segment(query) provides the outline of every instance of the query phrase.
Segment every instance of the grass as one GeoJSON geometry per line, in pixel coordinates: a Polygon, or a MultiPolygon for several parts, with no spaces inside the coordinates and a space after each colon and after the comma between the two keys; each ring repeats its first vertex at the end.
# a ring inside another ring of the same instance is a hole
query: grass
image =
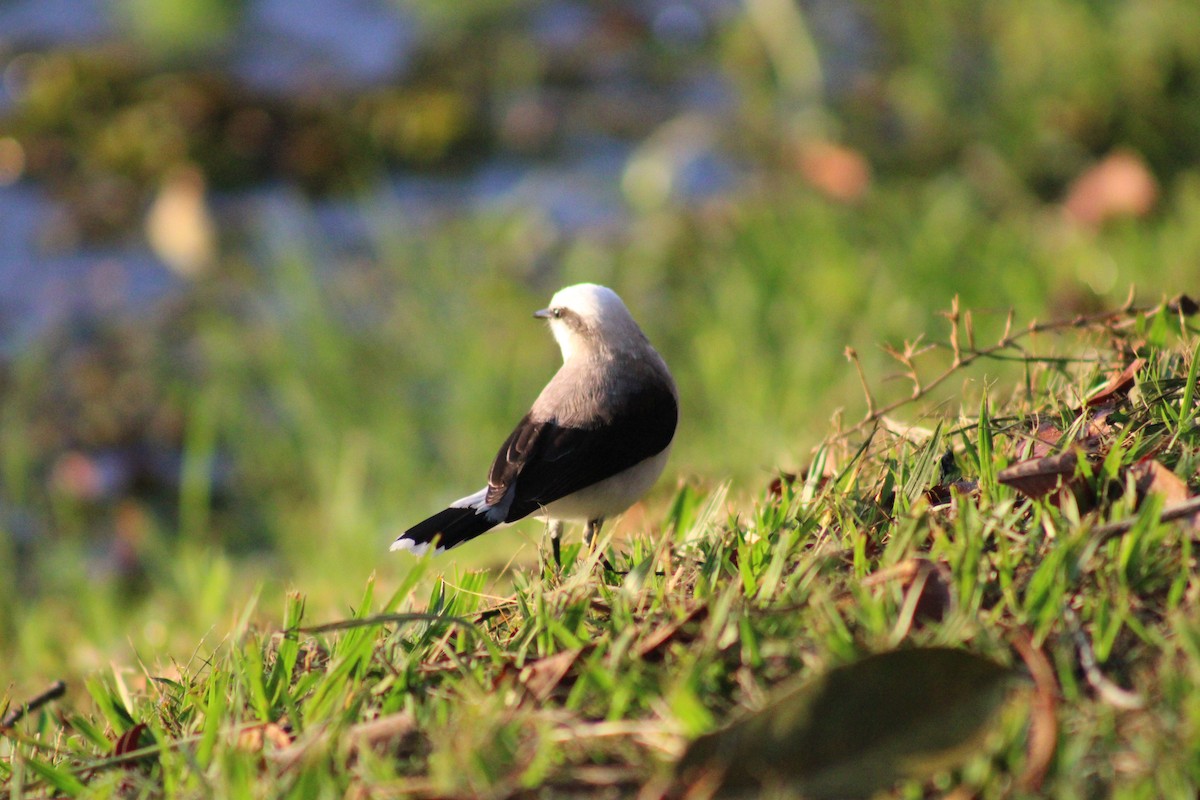
{"type": "MultiPolygon", "coordinates": [[[[561,232],[535,211],[487,211],[415,228],[371,190],[375,242],[358,258],[335,262],[310,219],[274,216],[224,253],[220,268],[151,322],[101,319],[21,350],[0,376],[0,706],[14,708],[60,678],[68,689],[0,737],[0,795],[505,795],[526,793],[624,796],[664,782],[687,743],[776,698],[781,686],[898,646],[949,644],[1037,673],[1012,651],[1026,634],[1051,663],[1054,683],[1014,700],[972,762],[892,792],[909,798],[960,787],[983,796],[1196,796],[1199,639],[1190,530],[1155,522],[1156,495],[1137,500],[1132,465],[1153,457],[1195,489],[1197,341],[1172,315],[1141,315],[1131,329],[1041,332],[984,359],[846,440],[834,437],[865,411],[858,376],[843,354],[853,347],[879,408],[912,395],[908,371],[883,350],[939,344],[917,360],[925,383],[954,363],[944,314],[959,297],[983,343],[998,340],[1010,307],[1019,324],[1118,307],[1134,283],[1141,301],[1193,290],[1200,241],[1194,4],[1175,0],[1090,7],[1054,0],[1025,9],[867,4],[861,12],[881,57],[858,75],[787,73],[786,49],[765,48],[749,14],[733,13],[713,34],[714,62],[739,88],[728,131],[749,164],[779,166],[738,195],[691,207],[639,208],[620,235],[561,232]],[[561,286],[584,279],[618,288],[676,372],[684,420],[667,479],[614,529],[608,557],[627,574],[596,573],[574,549],[563,577],[539,571],[540,526],[493,534],[430,563],[387,556],[394,529],[465,493],[557,362],[553,343],[527,316],[561,286]],[[1103,449],[1080,461],[1076,492],[1059,503],[1026,497],[1004,478],[1028,445],[1032,420],[1050,421],[1070,439],[1087,432],[1080,397],[1128,362],[1134,345],[1148,359],[1129,398],[1110,419],[1103,449]],[[1071,180],[1114,147],[1140,152],[1161,184],[1154,212],[1089,229],[1067,223],[1058,204],[1071,180]],[[63,463],[87,464],[126,438],[160,440],[183,457],[175,484],[89,496],[58,481],[63,463]],[[878,171],[861,200],[842,205],[805,188],[791,151],[810,134],[852,146],[878,171]],[[938,621],[910,580],[933,580],[953,602],[938,621]],[[1112,520],[1137,520],[1120,536],[1097,535],[1112,520]],[[956,499],[946,486],[959,478],[976,492],[956,499]],[[806,86],[826,85],[827,99],[805,100],[806,86]],[[781,470],[802,478],[768,490],[781,470]]],[[[517,14],[498,48],[450,35],[456,74],[466,53],[483,54],[486,99],[538,81],[541,59],[517,14]]],[[[442,12],[429,20],[495,43],[494,9],[442,12]]],[[[79,106],[55,101],[30,133],[78,128],[79,106]]],[[[123,146],[60,178],[64,187],[112,176],[94,167],[123,146]]],[[[113,129],[100,123],[81,128],[80,154],[113,129]]],[[[86,89],[87,118],[113,98],[86,89]]],[[[137,153],[154,138],[120,136],[137,153]]],[[[371,158],[349,174],[375,174],[371,158]]]]}
{"type": "MultiPolygon", "coordinates": [[[[459,569],[452,558],[407,560],[387,578],[371,578],[345,618],[313,614],[301,593],[290,593],[277,613],[250,598],[222,631],[167,660],[151,656],[94,670],[65,706],[40,708],[9,732],[0,769],[10,795],[425,796],[659,796],[674,782],[672,767],[689,741],[752,709],[769,707],[773,693],[793,675],[814,675],[872,653],[916,645],[951,645],[1020,667],[1013,640],[1025,635],[1053,668],[1051,756],[1029,749],[1047,721],[1030,713],[1038,692],[1020,691],[966,764],[923,785],[944,792],[955,786],[977,797],[1195,796],[1200,652],[1192,528],[1158,521],[1163,498],[1135,487],[1134,465],[1152,458],[1186,479],[1200,463],[1194,413],[1196,335],[1169,312],[1158,310],[1042,335],[1043,355],[1083,355],[1080,363],[1026,360],[1026,383],[1011,393],[995,385],[976,414],[944,417],[934,429],[827,441],[800,477],[743,502],[731,502],[726,488],[681,487],[661,514],[602,545],[616,573],[570,544],[561,575],[528,561],[506,570],[459,569]],[[1023,459],[1035,421],[1049,421],[1065,432],[1056,453],[1081,432],[1077,400],[1102,386],[1111,367],[1122,368],[1130,347],[1146,359],[1133,389],[1109,415],[1093,460],[1082,459],[1071,491],[1035,499],[1014,488],[1004,468],[1023,459]],[[1102,540],[1093,533],[1102,520],[1135,518],[1125,533],[1102,540]],[[952,480],[967,481],[948,501],[931,501],[931,490],[952,480]],[[905,570],[922,563],[940,566],[919,586],[905,570]]],[[[196,619],[219,619],[231,593],[223,559],[209,554],[174,574],[195,584],[196,619]]],[[[922,796],[922,782],[896,787],[897,797],[922,796]]]]}

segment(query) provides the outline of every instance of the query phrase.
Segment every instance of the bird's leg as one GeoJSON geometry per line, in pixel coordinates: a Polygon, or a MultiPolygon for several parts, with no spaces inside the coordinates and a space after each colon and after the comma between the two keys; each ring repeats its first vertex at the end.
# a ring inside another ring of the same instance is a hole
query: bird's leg
{"type": "Polygon", "coordinates": [[[562,532],[564,523],[559,520],[554,520],[549,522],[548,527],[548,531],[551,542],[552,552],[557,572],[561,572],[561,552],[560,552],[562,532]]]}
{"type": "Polygon", "coordinates": [[[594,551],[600,530],[604,522],[603,518],[598,518],[587,521],[584,532],[584,544],[589,554],[594,551]]]}
{"type": "MultiPolygon", "coordinates": [[[[604,522],[604,518],[598,518],[587,521],[584,533],[584,544],[589,554],[593,553],[599,542],[599,534],[604,522]]],[[[605,554],[601,554],[600,563],[604,569],[610,572],[615,572],[615,569],[605,554]]]]}

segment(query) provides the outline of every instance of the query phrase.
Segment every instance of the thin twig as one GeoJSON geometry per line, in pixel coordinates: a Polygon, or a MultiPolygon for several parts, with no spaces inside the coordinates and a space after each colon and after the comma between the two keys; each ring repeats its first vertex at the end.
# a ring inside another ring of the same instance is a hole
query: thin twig
{"type": "MultiPolygon", "coordinates": [[[[867,420],[872,419],[876,414],[876,409],[874,400],[867,379],[856,350],[852,347],[846,347],[845,352],[846,358],[853,363],[855,367],[860,380],[867,404],[867,420]]],[[[847,433],[858,429],[862,423],[844,431],[840,432],[836,438],[841,438],[847,433]]]]}
{"type": "MultiPolygon", "coordinates": [[[[995,361],[1010,361],[1024,363],[1038,363],[1063,365],[1072,364],[1099,364],[1100,359],[1092,357],[1038,356],[1026,354],[1018,355],[1008,355],[997,351],[987,352],[968,349],[960,352],[974,357],[985,358],[995,361]]],[[[950,345],[938,342],[932,345],[944,349],[950,349],[950,345]]]]}
{"type": "MultiPolygon", "coordinates": [[[[1109,540],[1128,532],[1137,524],[1139,517],[1134,516],[1095,527],[1092,531],[1093,540],[1092,545],[1097,548],[1109,540]]],[[[1163,509],[1159,516],[1159,522],[1167,522],[1191,516],[1200,512],[1200,495],[1178,504],[1163,509]]]]}
{"type": "Polygon", "coordinates": [[[65,695],[66,689],[66,683],[58,679],[45,690],[24,704],[10,710],[0,721],[0,731],[11,728],[29,713],[35,711],[48,703],[65,695]]]}
{"type": "MultiPolygon", "coordinates": [[[[919,389],[909,396],[877,408],[856,352],[853,348],[846,348],[846,356],[856,366],[867,400],[867,414],[860,422],[832,436],[830,440],[840,440],[878,423],[887,415],[900,408],[924,397],[962,369],[983,358],[993,358],[1002,351],[1014,348],[1022,340],[1039,333],[1086,328],[1138,316],[1158,313],[1167,304],[1161,303],[1152,307],[1135,307],[1128,302],[1119,309],[1047,322],[1032,321],[1022,330],[1013,332],[1014,312],[1010,309],[1006,317],[1004,332],[997,343],[986,347],[960,351],[961,358],[956,356],[951,366],[927,382],[920,381],[911,362],[913,357],[927,350],[930,346],[918,350],[915,343],[907,343],[903,353],[884,347],[887,351],[912,371],[907,375],[919,389]]],[[[974,340],[973,329],[968,340],[974,340]]]]}
{"type": "Polygon", "coordinates": [[[1126,710],[1137,710],[1145,707],[1145,700],[1137,693],[1121,687],[1105,676],[1100,668],[1092,643],[1082,629],[1078,617],[1070,607],[1064,607],[1063,618],[1073,639],[1079,655],[1080,665],[1088,682],[1100,698],[1114,707],[1126,710]]]}
{"type": "Polygon", "coordinates": [[[285,630],[285,634],[297,632],[299,633],[314,634],[376,626],[393,623],[428,622],[445,622],[459,625],[477,632],[477,625],[470,620],[457,616],[434,613],[414,612],[410,613],[394,613],[380,614],[362,618],[349,619],[311,626],[296,627],[285,630]]]}

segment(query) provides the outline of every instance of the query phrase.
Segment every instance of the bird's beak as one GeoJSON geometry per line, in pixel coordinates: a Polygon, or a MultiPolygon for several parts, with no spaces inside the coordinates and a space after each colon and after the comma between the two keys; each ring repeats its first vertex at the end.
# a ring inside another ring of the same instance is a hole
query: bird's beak
{"type": "Polygon", "coordinates": [[[552,318],[552,313],[549,308],[545,308],[534,312],[533,315],[534,318],[543,319],[548,319],[552,318]]]}

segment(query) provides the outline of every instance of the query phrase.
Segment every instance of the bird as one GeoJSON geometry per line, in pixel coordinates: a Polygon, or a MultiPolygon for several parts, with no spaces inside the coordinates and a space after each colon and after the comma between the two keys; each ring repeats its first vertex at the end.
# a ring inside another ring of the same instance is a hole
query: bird
{"type": "Polygon", "coordinates": [[[535,514],[546,518],[556,565],[561,566],[560,541],[565,521],[585,523],[584,544],[592,549],[605,521],[625,511],[655,483],[666,465],[679,421],[679,394],[670,371],[615,291],[598,284],[580,283],[555,292],[548,307],[535,312],[533,317],[545,320],[562,353],[562,364],[499,449],[488,473],[487,486],[403,531],[389,549],[422,555],[430,549],[440,553],[496,528],[535,514]]]}

